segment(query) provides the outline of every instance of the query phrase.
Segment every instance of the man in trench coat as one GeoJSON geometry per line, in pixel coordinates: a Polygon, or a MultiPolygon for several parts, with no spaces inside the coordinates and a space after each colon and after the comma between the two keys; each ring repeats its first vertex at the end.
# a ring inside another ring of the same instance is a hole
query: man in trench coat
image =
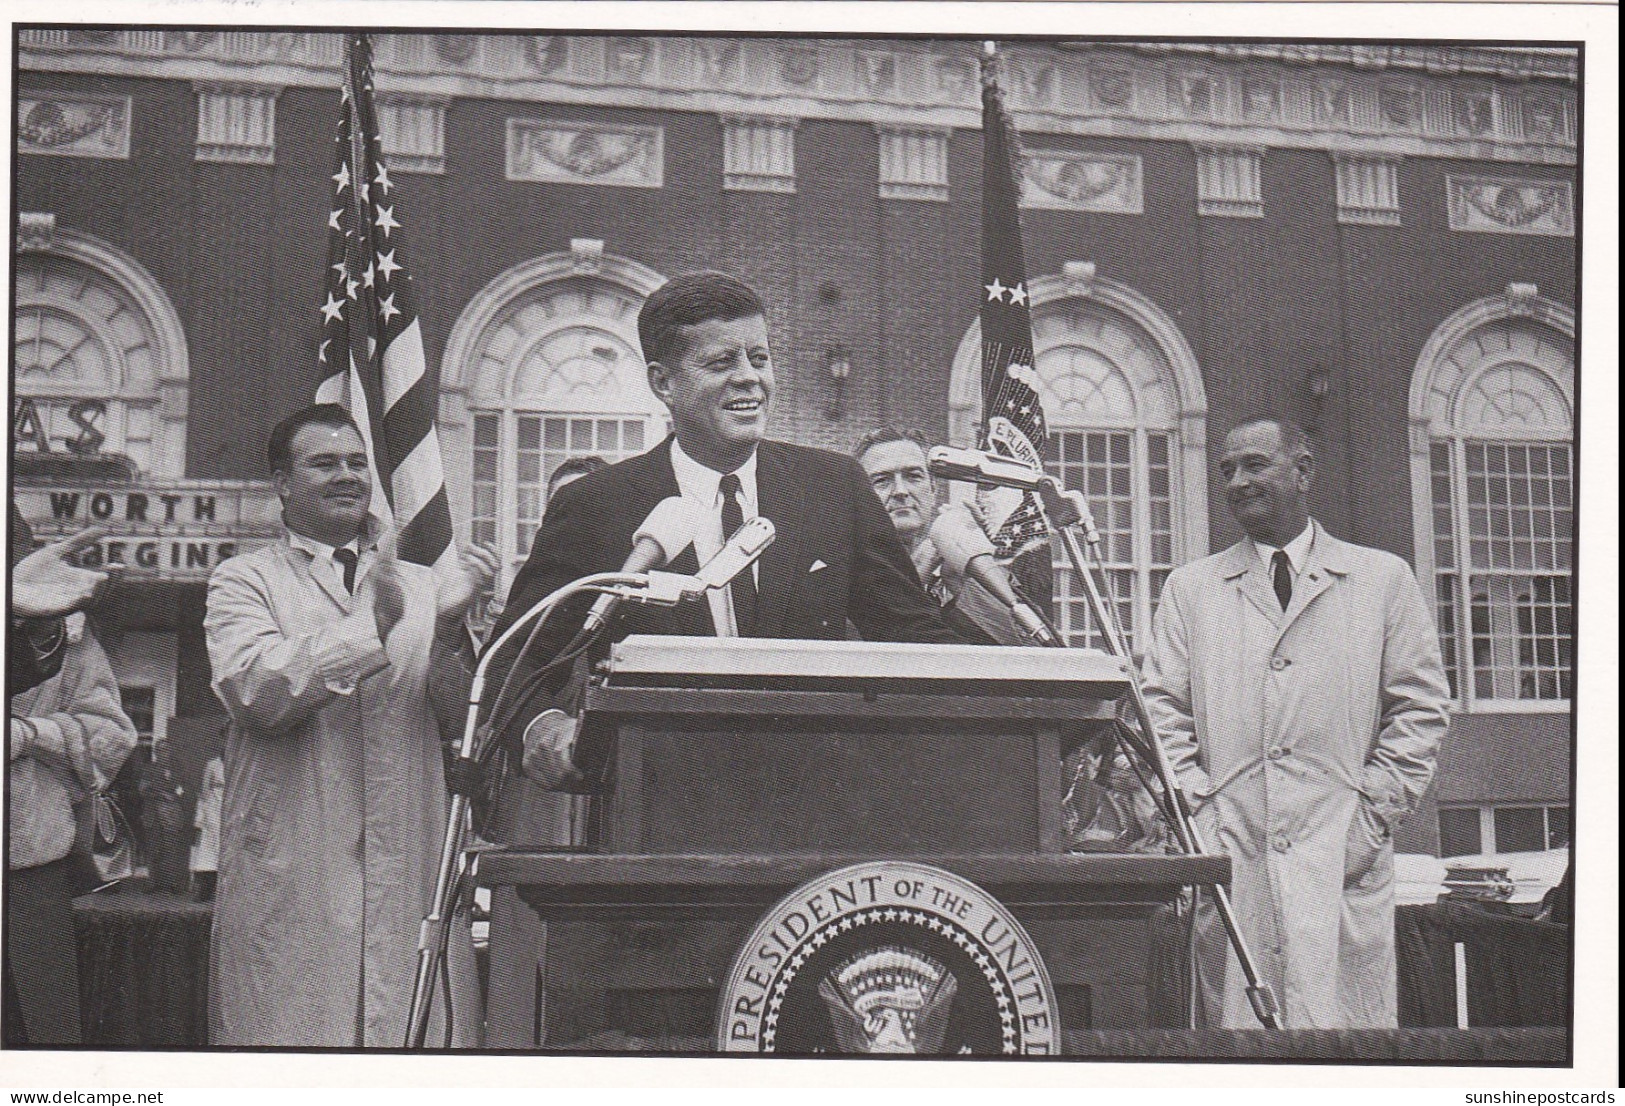
{"type": "MultiPolygon", "coordinates": [[[[1314,467],[1306,436],[1295,427],[1264,419],[1239,426],[1227,437],[1221,467],[1230,508],[1247,537],[1225,551],[1174,571],[1162,592],[1143,672],[1149,705],[1208,848],[1232,858],[1232,896],[1242,932],[1264,979],[1273,987],[1287,1028],[1395,1027],[1397,1018],[1392,832],[1428,787],[1448,721],[1449,693],[1430,611],[1410,567],[1389,553],[1338,541],[1307,515],[1306,498],[1314,467]]],[[[1242,976],[1214,910],[1198,913],[1198,1024],[1235,1028],[1256,1027],[1242,976]]]]}
{"type": "MultiPolygon", "coordinates": [[[[496,556],[483,548],[465,550],[449,573],[399,562],[368,539],[371,477],[363,441],[342,407],[319,405],[293,414],[272,432],[269,462],[288,532],[284,540],[224,562],[211,577],[205,623],[214,689],[230,714],[211,972],[216,1006],[212,1044],[228,1046],[402,1047],[415,972],[418,930],[431,899],[448,806],[443,774],[442,732],[455,733],[466,699],[472,659],[462,656],[462,619],[474,595],[494,574],[496,556]]],[[[480,1015],[470,933],[457,926],[449,950],[456,1046],[477,1044],[480,1015]]],[[[446,1004],[437,986],[435,1017],[443,1017],[446,1004]]],[[[441,1024],[431,1024],[430,1043],[443,1041],[441,1024]]]]}

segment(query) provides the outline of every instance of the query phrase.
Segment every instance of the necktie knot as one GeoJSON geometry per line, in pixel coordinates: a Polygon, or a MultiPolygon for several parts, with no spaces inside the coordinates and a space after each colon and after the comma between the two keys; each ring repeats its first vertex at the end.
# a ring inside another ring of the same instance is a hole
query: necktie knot
{"type": "Polygon", "coordinates": [[[353,594],[358,563],[359,555],[357,551],[347,547],[335,549],[333,556],[334,560],[342,566],[343,582],[347,590],[353,594]]]}
{"type": "Polygon", "coordinates": [[[1290,560],[1284,550],[1277,550],[1272,555],[1271,562],[1274,590],[1283,611],[1289,606],[1293,588],[1292,572],[1290,560]]]}

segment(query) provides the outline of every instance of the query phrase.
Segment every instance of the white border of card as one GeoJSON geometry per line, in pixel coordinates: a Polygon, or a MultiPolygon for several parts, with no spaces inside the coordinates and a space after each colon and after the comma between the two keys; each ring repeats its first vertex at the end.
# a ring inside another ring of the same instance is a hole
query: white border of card
{"type": "MultiPolygon", "coordinates": [[[[165,1091],[164,1104],[204,1102],[202,1088],[233,1088],[236,1101],[270,1101],[268,1088],[311,1088],[318,1101],[353,1101],[359,1089],[372,1101],[440,1101],[441,1088],[464,1087],[479,1095],[517,1102],[522,1087],[580,1087],[639,1087],[661,1095],[712,1087],[835,1087],[936,1088],[981,1096],[991,1086],[1084,1095],[1110,1087],[1140,1087],[1166,1098],[1206,1095],[1200,1088],[1254,1088],[1248,1098],[1299,1096],[1302,1088],[1385,1090],[1594,1090],[1618,1084],[1618,794],[1617,636],[1609,620],[1617,609],[1617,513],[1618,225],[1618,6],[1601,4],[1521,3],[837,3],[791,2],[637,3],[432,0],[410,3],[250,0],[234,3],[91,0],[3,1],[11,21],[285,25],[348,27],[688,31],[982,35],[1038,34],[1359,39],[1475,39],[1504,44],[1584,41],[1584,98],[1582,293],[1585,306],[1581,361],[1589,368],[1582,410],[1580,644],[1576,851],[1577,859],[1574,1068],[1419,1068],[1269,1064],[978,1063],[492,1056],[80,1053],[0,1052],[0,1088],[13,1091],[100,1090],[165,1091]]],[[[6,67],[8,103],[15,70],[6,67]]]]}

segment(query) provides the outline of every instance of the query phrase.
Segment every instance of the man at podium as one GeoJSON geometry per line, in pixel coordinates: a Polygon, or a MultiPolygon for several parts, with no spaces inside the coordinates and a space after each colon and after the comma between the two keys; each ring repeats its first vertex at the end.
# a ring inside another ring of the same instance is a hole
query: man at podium
{"type": "MultiPolygon", "coordinates": [[[[667,566],[674,572],[695,572],[744,521],[760,515],[774,523],[777,538],[758,563],[701,603],[626,609],[613,636],[635,633],[825,639],[843,638],[848,620],[869,640],[945,643],[985,640],[974,627],[952,628],[927,592],[860,466],[849,457],[765,438],[776,380],[762,300],[740,280],[720,272],[692,272],[675,277],[646,300],[637,321],[651,389],[671,412],[674,434],[648,452],[584,477],[561,490],[551,504],[528,560],[517,576],[492,637],[558,587],[588,574],[617,570],[626,562],[640,527],[659,503],[675,495],[693,502],[699,522],[694,541],[667,566]]],[[[512,677],[519,684],[576,632],[585,614],[585,604],[553,619],[512,677]]],[[[530,749],[545,737],[553,747],[568,742],[569,725],[555,711],[526,736],[530,749]]],[[[564,671],[539,686],[539,699],[557,697],[570,675],[564,671]]],[[[530,725],[544,701],[514,712],[517,725],[530,725]]],[[[502,672],[513,660],[499,657],[493,671],[502,672]]],[[[526,756],[532,772],[541,767],[535,757],[526,756]]]]}

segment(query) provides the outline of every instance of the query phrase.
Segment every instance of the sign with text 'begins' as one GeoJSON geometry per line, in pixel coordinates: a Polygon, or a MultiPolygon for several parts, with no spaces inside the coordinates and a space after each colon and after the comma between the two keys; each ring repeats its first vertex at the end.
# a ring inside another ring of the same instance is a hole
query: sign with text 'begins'
{"type": "Polygon", "coordinates": [[[18,507],[40,541],[52,541],[93,525],[108,529],[108,536],[84,552],[79,561],[89,568],[121,563],[132,581],[145,577],[183,581],[203,581],[218,563],[280,534],[280,503],[267,483],[239,481],[176,481],[165,483],[101,485],[17,485],[14,494],[18,507]]]}

